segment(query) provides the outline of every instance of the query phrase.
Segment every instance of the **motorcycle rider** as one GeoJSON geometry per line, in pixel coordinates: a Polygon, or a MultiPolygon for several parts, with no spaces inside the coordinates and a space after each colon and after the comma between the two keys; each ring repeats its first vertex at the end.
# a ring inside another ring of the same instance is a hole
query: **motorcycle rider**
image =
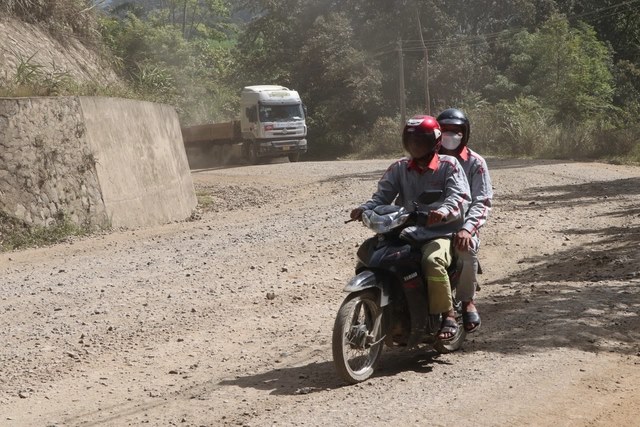
{"type": "Polygon", "coordinates": [[[463,322],[465,330],[470,333],[477,331],[481,324],[481,319],[474,301],[477,284],[479,237],[480,228],[486,223],[491,208],[493,195],[490,177],[485,159],[468,147],[468,142],[470,134],[470,121],[460,109],[450,108],[443,111],[438,115],[437,120],[443,133],[440,153],[456,157],[464,170],[471,190],[471,203],[465,214],[464,224],[457,231],[454,238],[454,246],[457,260],[456,287],[456,298],[463,303],[463,322]]]}
{"type": "Polygon", "coordinates": [[[455,319],[455,312],[452,305],[451,290],[447,269],[452,261],[451,238],[463,225],[463,218],[470,201],[470,191],[464,171],[457,158],[437,153],[441,143],[441,129],[435,117],[423,115],[417,115],[408,120],[403,128],[402,139],[403,147],[409,153],[410,157],[398,160],[390,166],[379,181],[377,188],[371,199],[351,211],[350,215],[353,220],[360,220],[363,212],[381,205],[395,204],[413,211],[415,202],[423,192],[439,190],[443,193],[436,209],[429,211],[425,224],[407,228],[403,232],[409,232],[412,240],[425,243],[421,246],[422,255],[422,267],[426,278],[429,297],[429,310],[431,314],[442,314],[442,322],[438,338],[444,340],[453,338],[458,331],[458,325],[455,319]]]}

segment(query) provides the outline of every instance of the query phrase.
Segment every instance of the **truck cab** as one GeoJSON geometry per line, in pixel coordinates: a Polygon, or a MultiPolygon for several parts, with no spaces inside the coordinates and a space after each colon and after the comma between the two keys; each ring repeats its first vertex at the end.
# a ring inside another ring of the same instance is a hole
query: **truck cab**
{"type": "Polygon", "coordinates": [[[244,87],[241,93],[241,102],[240,125],[242,138],[245,142],[243,148],[248,159],[254,163],[260,158],[265,157],[288,156],[290,161],[297,161],[301,153],[307,153],[307,128],[305,120],[305,109],[298,92],[282,86],[272,85],[257,85],[244,87]]]}

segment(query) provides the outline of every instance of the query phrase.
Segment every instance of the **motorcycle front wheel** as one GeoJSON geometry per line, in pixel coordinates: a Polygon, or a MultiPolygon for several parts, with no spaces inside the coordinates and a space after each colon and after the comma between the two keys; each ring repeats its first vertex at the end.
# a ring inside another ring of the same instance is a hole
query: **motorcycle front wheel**
{"type": "Polygon", "coordinates": [[[371,377],[379,360],[383,348],[382,331],[382,310],[378,302],[379,298],[374,289],[368,289],[363,291],[351,294],[343,302],[338,312],[334,325],[332,341],[333,359],[339,376],[349,384],[355,384],[366,380],[371,377]]]}

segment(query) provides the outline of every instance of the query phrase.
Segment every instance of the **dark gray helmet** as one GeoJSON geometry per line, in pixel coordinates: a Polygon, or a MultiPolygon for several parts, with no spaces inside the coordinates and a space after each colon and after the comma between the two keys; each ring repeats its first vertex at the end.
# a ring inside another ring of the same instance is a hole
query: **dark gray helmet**
{"type": "Polygon", "coordinates": [[[460,109],[450,108],[443,111],[437,116],[437,120],[443,132],[446,132],[447,127],[454,126],[462,130],[463,134],[462,140],[460,144],[460,149],[467,145],[470,134],[470,123],[467,117],[460,109]]]}

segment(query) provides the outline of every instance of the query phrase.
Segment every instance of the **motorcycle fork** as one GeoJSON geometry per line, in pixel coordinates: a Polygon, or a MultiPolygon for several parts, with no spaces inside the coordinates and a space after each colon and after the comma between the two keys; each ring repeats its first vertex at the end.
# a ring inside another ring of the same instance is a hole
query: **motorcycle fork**
{"type": "Polygon", "coordinates": [[[355,307],[351,321],[351,327],[347,339],[352,348],[367,349],[379,343],[384,340],[384,336],[377,340],[373,341],[384,325],[383,318],[384,307],[381,307],[381,301],[378,301],[378,305],[382,308],[376,317],[372,316],[370,311],[365,308],[364,313],[364,318],[361,323],[358,319],[363,308],[366,307],[361,300],[355,307]]]}

